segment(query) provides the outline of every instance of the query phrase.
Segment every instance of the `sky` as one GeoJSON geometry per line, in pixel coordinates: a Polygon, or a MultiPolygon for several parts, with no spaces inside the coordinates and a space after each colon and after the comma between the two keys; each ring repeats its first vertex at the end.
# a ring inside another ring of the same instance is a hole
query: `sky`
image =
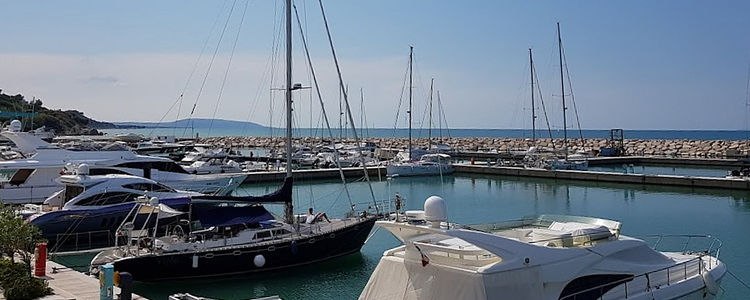
{"type": "MultiPolygon", "coordinates": [[[[427,127],[430,80],[434,77],[433,122],[437,124],[437,90],[447,125],[453,128],[531,128],[528,48],[533,48],[539,90],[544,103],[552,128],[563,127],[556,22],[560,22],[571,89],[566,88],[568,125],[577,126],[572,97],[582,129],[747,129],[747,89],[750,70],[750,1],[450,1],[410,0],[348,1],[339,0],[323,2],[356,126],[391,128],[406,127],[407,97],[404,89],[410,46],[414,47],[413,118],[415,127],[427,127]]],[[[94,119],[106,121],[157,121],[191,117],[246,120],[266,125],[282,126],[284,73],[282,16],[283,0],[46,1],[4,1],[0,40],[0,88],[5,93],[40,98],[48,108],[81,110],[94,119]]],[[[337,77],[317,0],[295,0],[331,126],[338,127],[339,93],[337,77]]],[[[313,88],[294,91],[295,127],[321,126],[321,108],[313,88]]],[[[296,21],[294,25],[294,81],[308,87],[313,85],[296,21]]],[[[542,111],[537,122],[544,124],[542,111]]]]}

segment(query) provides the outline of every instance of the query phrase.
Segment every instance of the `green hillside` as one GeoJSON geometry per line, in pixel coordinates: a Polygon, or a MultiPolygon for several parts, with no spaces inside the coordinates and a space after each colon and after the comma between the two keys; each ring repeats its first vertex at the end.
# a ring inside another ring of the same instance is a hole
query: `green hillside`
{"type": "Polygon", "coordinates": [[[7,95],[0,90],[0,122],[6,124],[13,119],[18,119],[22,121],[24,131],[32,130],[43,126],[54,129],[58,135],[97,135],[101,133],[97,129],[117,128],[115,124],[93,120],[85,116],[84,113],[76,110],[52,110],[43,106],[42,100],[38,99],[31,101],[27,101],[23,95],[7,95]],[[33,110],[36,114],[33,118],[23,113],[31,113],[33,110]]]}

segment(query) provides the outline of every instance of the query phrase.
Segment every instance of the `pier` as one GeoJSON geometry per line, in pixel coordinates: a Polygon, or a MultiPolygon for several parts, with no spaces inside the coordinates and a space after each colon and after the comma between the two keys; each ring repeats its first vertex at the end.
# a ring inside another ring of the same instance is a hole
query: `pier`
{"type": "MultiPolygon", "coordinates": [[[[296,180],[314,180],[340,178],[339,168],[330,168],[328,169],[307,169],[293,170],[293,178],[296,180]]],[[[282,182],[286,175],[286,171],[262,171],[260,172],[250,172],[242,184],[252,183],[271,182],[282,182]]],[[[386,166],[378,166],[376,167],[367,167],[367,172],[371,179],[376,180],[379,178],[384,179],[386,176],[386,166]]],[[[350,178],[357,178],[365,175],[362,167],[349,167],[347,168],[342,168],[345,177],[350,178]]]]}
{"type": "MultiPolygon", "coordinates": [[[[53,261],[47,261],[46,268],[46,274],[45,278],[52,289],[53,294],[46,296],[40,299],[47,300],[100,299],[100,284],[98,278],[91,277],[72,269],[68,268],[53,261]]],[[[132,294],[132,299],[136,299],[147,300],[147,298],[140,296],[136,294],[132,294]]],[[[115,295],[119,295],[120,291],[118,287],[114,287],[115,295]]],[[[1,293],[0,299],[4,299],[1,293]]]]}
{"type": "Polygon", "coordinates": [[[670,175],[628,174],[608,172],[584,171],[560,170],[551,170],[531,168],[511,167],[501,167],[481,165],[476,165],[456,164],[454,166],[456,174],[476,174],[541,178],[592,181],[637,184],[662,185],[689,187],[750,190],[750,180],[721,178],[715,177],[702,177],[670,175]]]}

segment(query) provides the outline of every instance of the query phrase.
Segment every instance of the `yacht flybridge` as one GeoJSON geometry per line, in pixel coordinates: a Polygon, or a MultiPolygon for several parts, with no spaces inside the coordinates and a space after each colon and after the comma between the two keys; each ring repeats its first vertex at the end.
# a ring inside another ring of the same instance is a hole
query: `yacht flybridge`
{"type": "MultiPolygon", "coordinates": [[[[713,298],[719,290],[719,282],[728,270],[718,258],[720,241],[704,235],[706,248],[698,251],[659,252],[642,240],[620,235],[621,224],[615,221],[586,217],[545,215],[497,224],[466,226],[447,223],[444,199],[434,196],[427,199],[424,211],[407,211],[404,217],[389,221],[378,221],[377,225],[388,230],[405,245],[386,251],[361,294],[359,299],[616,299],[700,299],[713,298]]],[[[688,241],[700,240],[697,236],[687,236],[688,241]]]]}
{"type": "Polygon", "coordinates": [[[176,189],[207,193],[214,193],[221,190],[231,192],[244,181],[246,174],[241,173],[233,174],[209,174],[203,175],[191,174],[170,159],[140,155],[128,150],[100,151],[76,151],[63,149],[47,143],[28,133],[6,131],[1,134],[12,141],[26,152],[33,146],[35,150],[32,157],[8,161],[0,161],[0,173],[5,174],[6,178],[0,182],[0,199],[5,203],[40,203],[52,194],[62,189],[63,185],[56,180],[61,174],[72,173],[77,166],[84,163],[89,166],[90,175],[119,174],[135,175],[152,179],[176,189]]]}

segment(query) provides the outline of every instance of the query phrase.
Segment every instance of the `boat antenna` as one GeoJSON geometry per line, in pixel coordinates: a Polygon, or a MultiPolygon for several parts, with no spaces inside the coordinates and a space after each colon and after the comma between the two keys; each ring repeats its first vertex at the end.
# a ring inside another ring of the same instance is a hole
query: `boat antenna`
{"type": "Polygon", "coordinates": [[[558,47],[560,66],[561,90],[562,103],[563,119],[564,139],[563,142],[563,149],[565,156],[566,161],[568,157],[567,129],[566,111],[567,109],[565,99],[564,76],[563,71],[562,48],[562,43],[560,29],[560,25],[558,21],[557,24],[558,47]]]}
{"type": "Polygon", "coordinates": [[[409,131],[408,142],[408,147],[407,151],[408,155],[408,160],[411,161],[412,159],[412,100],[412,95],[413,83],[412,79],[413,75],[413,46],[410,46],[409,63],[409,104],[407,112],[408,114],[408,126],[409,131]]]}
{"type": "MultiPolygon", "coordinates": [[[[292,83],[292,9],[291,0],[286,0],[286,84],[285,92],[286,100],[286,179],[288,180],[292,178],[292,127],[292,92],[293,88],[292,83]]],[[[293,205],[292,201],[285,202],[285,221],[289,224],[293,224],[293,205]]]]}

